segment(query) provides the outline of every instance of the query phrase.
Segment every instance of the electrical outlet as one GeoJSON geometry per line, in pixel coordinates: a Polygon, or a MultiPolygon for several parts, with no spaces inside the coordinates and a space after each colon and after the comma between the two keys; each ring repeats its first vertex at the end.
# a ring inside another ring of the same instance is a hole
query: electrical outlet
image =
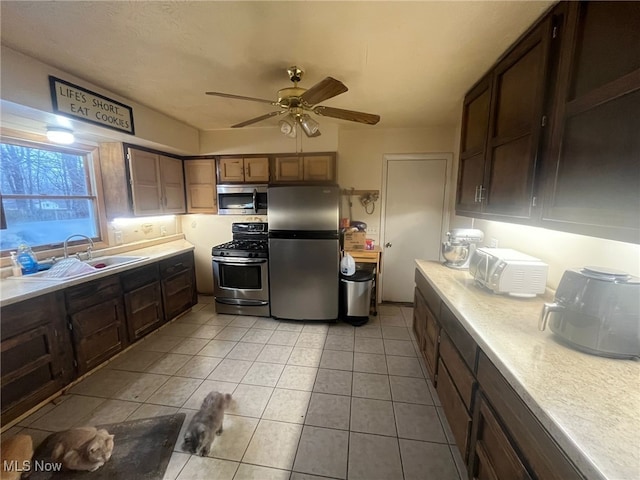
{"type": "Polygon", "coordinates": [[[490,240],[490,247],[493,248],[497,248],[499,244],[499,242],[497,238],[492,237],[490,240]]]}
{"type": "Polygon", "coordinates": [[[167,235],[166,226],[161,226],[160,228],[160,232],[161,236],[165,236],[167,235]]]}
{"type": "Polygon", "coordinates": [[[115,242],[118,245],[123,243],[123,235],[122,231],[118,231],[120,230],[114,232],[115,242]]]}
{"type": "Polygon", "coordinates": [[[378,233],[378,232],[377,228],[373,227],[367,227],[367,233],[374,235],[378,233]]]}

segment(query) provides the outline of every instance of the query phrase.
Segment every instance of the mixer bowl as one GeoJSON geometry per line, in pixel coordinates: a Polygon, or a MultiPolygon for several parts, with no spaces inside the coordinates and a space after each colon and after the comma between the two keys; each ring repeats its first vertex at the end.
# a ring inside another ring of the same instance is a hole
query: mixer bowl
{"type": "Polygon", "coordinates": [[[455,245],[448,242],[442,243],[442,254],[446,261],[451,264],[456,265],[461,265],[467,260],[469,253],[469,245],[455,245]]]}

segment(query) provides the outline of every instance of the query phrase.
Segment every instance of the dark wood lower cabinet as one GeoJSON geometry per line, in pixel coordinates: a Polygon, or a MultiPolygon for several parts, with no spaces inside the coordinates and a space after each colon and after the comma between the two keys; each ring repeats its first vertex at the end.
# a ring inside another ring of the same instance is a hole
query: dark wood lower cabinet
{"type": "MultiPolygon", "coordinates": [[[[504,431],[508,433],[510,443],[533,478],[553,480],[575,480],[584,478],[519,396],[485,354],[481,352],[479,356],[477,375],[478,382],[482,391],[482,395],[504,427],[504,431]]],[[[473,465],[473,458],[469,465],[473,465]]]]}
{"type": "Polygon", "coordinates": [[[126,347],[192,307],[197,301],[193,252],[187,252],[119,274],[115,274],[3,307],[0,318],[1,350],[1,421],[4,426],[19,417],[33,407],[60,391],[76,378],[101,365],[126,347]]]}
{"type": "Polygon", "coordinates": [[[455,384],[448,371],[440,358],[438,366],[438,374],[436,390],[446,417],[462,457],[466,462],[468,451],[471,427],[471,418],[464,402],[458,393],[455,384]]]}
{"type": "Polygon", "coordinates": [[[191,308],[197,301],[197,294],[195,282],[194,257],[192,252],[188,252],[160,262],[160,272],[162,291],[163,304],[166,322],[170,320],[191,308]]]}
{"type": "Polygon", "coordinates": [[[96,367],[126,347],[128,343],[123,303],[119,277],[115,275],[67,289],[65,295],[77,366],[77,374],[81,375],[96,367]]]}
{"type": "Polygon", "coordinates": [[[73,352],[65,318],[64,297],[62,292],[55,292],[8,306],[2,309],[1,327],[1,393],[2,407],[1,424],[6,424],[58,391],[71,381],[74,375],[73,352]]]}
{"type": "Polygon", "coordinates": [[[481,480],[576,480],[584,478],[532,412],[478,345],[467,329],[427,280],[420,271],[416,270],[416,284],[413,326],[419,346],[451,431],[467,467],[469,478],[481,480]]]}
{"type": "Polygon", "coordinates": [[[124,301],[129,341],[134,342],[156,329],[164,322],[164,315],[158,265],[154,264],[139,268],[121,275],[121,281],[124,294],[124,301]]]}
{"type": "Polygon", "coordinates": [[[472,436],[473,440],[469,473],[471,478],[479,480],[498,480],[502,479],[517,480],[530,480],[531,478],[518,456],[487,402],[482,395],[478,395],[473,421],[473,431],[472,436]]]}

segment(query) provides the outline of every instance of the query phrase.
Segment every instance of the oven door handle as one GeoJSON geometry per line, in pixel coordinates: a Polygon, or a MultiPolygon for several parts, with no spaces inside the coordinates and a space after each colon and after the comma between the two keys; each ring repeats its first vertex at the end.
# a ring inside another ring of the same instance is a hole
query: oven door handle
{"type": "Polygon", "coordinates": [[[253,201],[254,214],[257,214],[258,209],[257,200],[257,193],[258,193],[256,188],[254,188],[253,193],[252,199],[253,201]]]}
{"type": "Polygon", "coordinates": [[[228,257],[212,257],[213,262],[224,264],[234,265],[258,264],[265,263],[269,260],[265,258],[257,258],[235,257],[232,258],[228,257]]]}

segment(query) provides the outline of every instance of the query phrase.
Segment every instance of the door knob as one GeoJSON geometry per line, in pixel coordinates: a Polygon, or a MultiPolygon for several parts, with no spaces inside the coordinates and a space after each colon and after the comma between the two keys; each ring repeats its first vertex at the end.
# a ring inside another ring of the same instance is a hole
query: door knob
{"type": "Polygon", "coordinates": [[[388,242],[383,245],[387,248],[391,247],[393,245],[389,242],[388,242]]]}

